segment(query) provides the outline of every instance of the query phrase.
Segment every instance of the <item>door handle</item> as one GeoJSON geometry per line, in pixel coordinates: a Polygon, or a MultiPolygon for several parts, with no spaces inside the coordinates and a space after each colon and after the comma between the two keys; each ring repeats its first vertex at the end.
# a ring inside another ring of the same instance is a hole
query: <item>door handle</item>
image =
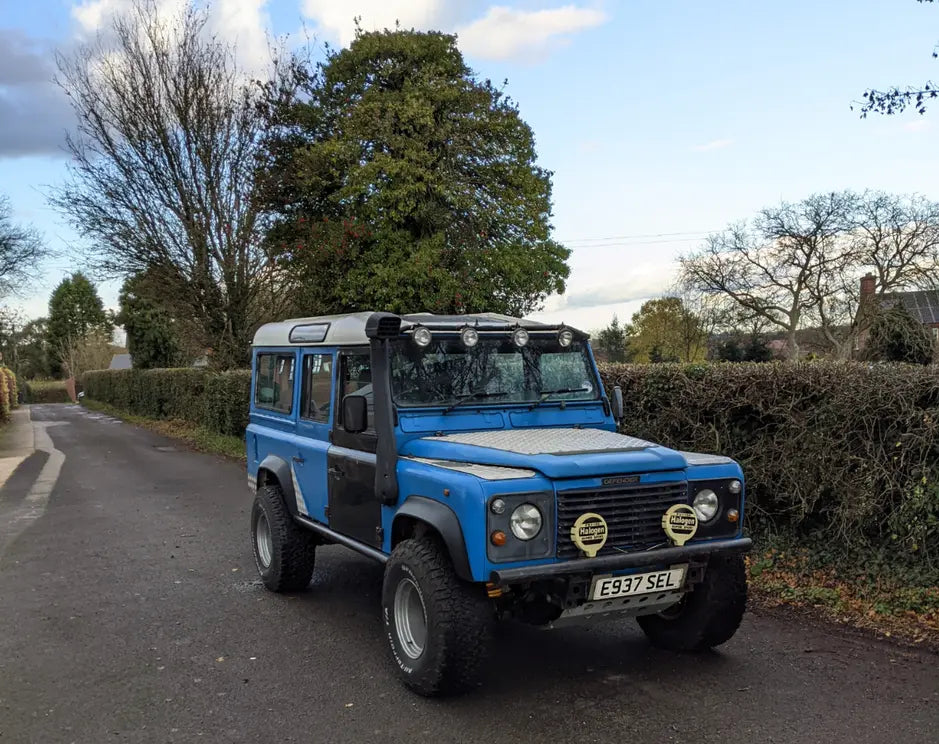
{"type": "Polygon", "coordinates": [[[306,461],[305,460],[302,456],[293,456],[292,458],[293,462],[297,463],[298,464],[302,464],[306,461]]]}
{"type": "Polygon", "coordinates": [[[328,468],[328,473],[332,476],[339,478],[343,477],[346,473],[340,468],[334,466],[328,468]]]}

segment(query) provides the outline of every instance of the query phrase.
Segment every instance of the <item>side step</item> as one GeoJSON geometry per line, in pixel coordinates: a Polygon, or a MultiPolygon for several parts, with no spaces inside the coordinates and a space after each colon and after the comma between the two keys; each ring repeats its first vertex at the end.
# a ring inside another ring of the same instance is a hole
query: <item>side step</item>
{"type": "Polygon", "coordinates": [[[334,531],[324,525],[303,516],[294,516],[295,521],[304,527],[316,533],[329,542],[342,545],[383,564],[387,562],[389,556],[377,549],[334,531]]]}

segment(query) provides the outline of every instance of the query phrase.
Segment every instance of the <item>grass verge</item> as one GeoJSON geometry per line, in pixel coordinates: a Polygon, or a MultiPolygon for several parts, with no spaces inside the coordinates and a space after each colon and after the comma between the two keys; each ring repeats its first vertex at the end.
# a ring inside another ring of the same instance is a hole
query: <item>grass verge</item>
{"type": "Polygon", "coordinates": [[[794,607],[814,617],[819,617],[838,624],[850,626],[913,645],[926,647],[939,652],[939,588],[932,582],[887,576],[882,573],[866,573],[856,567],[825,565],[807,548],[797,546],[784,548],[772,547],[754,552],[747,558],[751,601],[756,608],[794,607]]]}
{"type": "Polygon", "coordinates": [[[82,398],[82,403],[86,408],[106,414],[165,436],[180,440],[197,451],[220,455],[230,459],[245,462],[245,441],[238,437],[220,434],[185,421],[176,419],[164,420],[130,414],[108,404],[86,398],[82,398]]]}

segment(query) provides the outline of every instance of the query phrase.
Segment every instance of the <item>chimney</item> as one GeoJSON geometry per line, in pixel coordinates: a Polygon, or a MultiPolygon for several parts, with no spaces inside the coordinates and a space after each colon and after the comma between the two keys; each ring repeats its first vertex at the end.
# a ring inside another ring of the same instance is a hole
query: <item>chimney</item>
{"type": "Polygon", "coordinates": [[[860,279],[860,294],[862,299],[870,296],[875,293],[876,282],[876,278],[872,273],[868,273],[860,279]]]}

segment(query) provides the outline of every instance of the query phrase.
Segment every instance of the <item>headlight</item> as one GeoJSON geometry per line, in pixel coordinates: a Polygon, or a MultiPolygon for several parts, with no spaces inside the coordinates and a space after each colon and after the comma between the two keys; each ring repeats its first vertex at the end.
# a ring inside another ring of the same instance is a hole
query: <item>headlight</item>
{"type": "Polygon", "coordinates": [[[742,484],[739,480],[733,479],[728,484],[728,490],[731,494],[736,495],[740,494],[742,490],[742,484]]]}
{"type": "Polygon", "coordinates": [[[535,538],[539,533],[541,529],[543,521],[542,514],[536,506],[529,503],[521,505],[514,510],[510,518],[510,524],[512,532],[517,539],[525,541],[535,538]]]}
{"type": "Polygon", "coordinates": [[[710,489],[703,489],[696,494],[693,503],[693,507],[698,517],[701,522],[706,522],[712,519],[717,513],[719,509],[719,501],[715,492],[710,489]]]}

